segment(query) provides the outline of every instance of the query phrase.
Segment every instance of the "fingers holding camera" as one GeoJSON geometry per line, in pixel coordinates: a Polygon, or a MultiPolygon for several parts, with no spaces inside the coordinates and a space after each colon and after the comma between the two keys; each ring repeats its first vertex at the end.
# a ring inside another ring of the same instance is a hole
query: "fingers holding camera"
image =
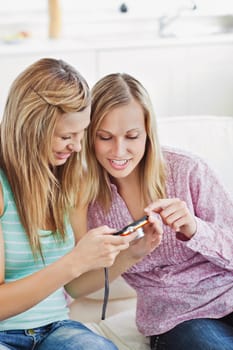
{"type": "Polygon", "coordinates": [[[148,223],[143,226],[144,235],[143,237],[132,242],[129,249],[131,256],[135,259],[139,260],[143,258],[145,256],[150,253],[156,248],[158,247],[161,242],[163,233],[161,221],[154,213],[153,213],[149,215],[148,219],[148,223]]]}
{"type": "Polygon", "coordinates": [[[162,237],[163,232],[162,223],[160,217],[154,213],[151,214],[147,216],[149,221],[148,226],[148,230],[149,228],[151,233],[152,239],[152,245],[156,247],[156,246],[160,244],[162,237]]]}
{"type": "Polygon", "coordinates": [[[148,239],[148,243],[150,246],[150,251],[154,250],[161,242],[162,238],[163,231],[162,226],[161,220],[159,216],[154,213],[153,213],[149,215],[148,216],[148,221],[149,221],[147,225],[145,225],[144,231],[145,231],[147,239],[148,239]]]}
{"type": "Polygon", "coordinates": [[[80,268],[82,269],[82,273],[94,269],[105,267],[110,267],[114,262],[118,254],[123,250],[128,248],[131,241],[136,237],[136,233],[133,233],[127,236],[115,236],[111,235],[116,231],[106,226],[100,226],[100,227],[90,230],[79,240],[72,252],[75,260],[75,265],[79,264],[78,273],[80,273],[80,268]]]}
{"type": "Polygon", "coordinates": [[[155,202],[150,204],[145,210],[148,215],[152,215],[153,212],[159,214],[164,224],[172,228],[175,232],[179,232],[186,236],[189,239],[195,234],[196,230],[196,221],[194,216],[188,208],[186,203],[178,198],[171,198],[167,199],[161,199],[155,202]]]}

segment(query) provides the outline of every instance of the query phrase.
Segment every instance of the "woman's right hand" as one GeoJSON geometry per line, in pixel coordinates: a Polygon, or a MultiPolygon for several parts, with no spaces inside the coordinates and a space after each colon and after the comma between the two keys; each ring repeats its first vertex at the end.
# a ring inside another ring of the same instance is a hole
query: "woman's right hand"
{"type": "Polygon", "coordinates": [[[163,233],[161,220],[157,216],[152,214],[153,215],[149,215],[149,222],[145,225],[143,227],[144,235],[142,238],[134,240],[130,245],[129,251],[132,257],[139,260],[151,252],[160,245],[162,239],[162,235],[163,233]]]}
{"type": "Polygon", "coordinates": [[[101,226],[94,229],[89,230],[81,239],[79,239],[75,247],[71,252],[73,261],[72,268],[77,268],[77,275],[95,269],[112,266],[118,254],[123,250],[129,248],[130,242],[134,240],[137,235],[136,232],[131,234],[127,236],[122,236],[112,235],[116,231],[106,226],[101,226]]]}

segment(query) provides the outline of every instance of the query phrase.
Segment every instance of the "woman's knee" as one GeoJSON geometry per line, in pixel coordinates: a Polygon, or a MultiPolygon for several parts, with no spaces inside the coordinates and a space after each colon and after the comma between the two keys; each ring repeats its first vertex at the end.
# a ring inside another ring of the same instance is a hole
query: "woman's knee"
{"type": "Polygon", "coordinates": [[[48,336],[38,345],[37,350],[49,350],[51,349],[68,350],[74,349],[79,350],[84,350],[88,349],[97,350],[118,350],[118,348],[108,339],[94,332],[81,323],[69,320],[65,320],[67,321],[58,322],[48,336]]]}
{"type": "Polygon", "coordinates": [[[110,340],[102,336],[95,334],[92,340],[91,341],[89,337],[90,347],[90,349],[95,350],[118,350],[117,346],[110,340]]]}
{"type": "Polygon", "coordinates": [[[160,350],[204,350],[233,350],[233,327],[230,326],[218,320],[210,319],[197,319],[188,321],[182,323],[166,333],[161,335],[157,339],[157,346],[153,349],[160,350]]]}

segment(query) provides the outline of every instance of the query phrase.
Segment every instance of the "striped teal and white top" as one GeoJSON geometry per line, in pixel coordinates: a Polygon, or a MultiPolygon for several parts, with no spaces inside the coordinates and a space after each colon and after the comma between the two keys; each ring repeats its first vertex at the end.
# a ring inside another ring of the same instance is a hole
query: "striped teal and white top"
{"type": "MultiPolygon", "coordinates": [[[[0,170],[0,180],[2,185],[4,201],[4,212],[0,219],[2,228],[5,246],[5,283],[17,280],[32,274],[57,260],[71,250],[74,246],[74,236],[70,224],[67,224],[67,236],[65,241],[54,238],[51,231],[39,230],[44,261],[39,257],[35,262],[27,236],[18,216],[13,194],[4,173],[0,170]]],[[[41,302],[25,312],[0,322],[0,331],[14,329],[26,329],[38,327],[60,320],[68,319],[68,311],[66,300],[63,289],[61,288],[41,302]]]]}

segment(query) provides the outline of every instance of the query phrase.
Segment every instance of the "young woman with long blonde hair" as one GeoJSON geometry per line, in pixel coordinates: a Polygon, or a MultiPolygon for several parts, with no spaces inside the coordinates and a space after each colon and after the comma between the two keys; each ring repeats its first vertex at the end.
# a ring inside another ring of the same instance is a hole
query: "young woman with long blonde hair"
{"type": "Polygon", "coordinates": [[[87,275],[91,270],[111,266],[120,251],[128,248],[131,237],[116,237],[111,234],[115,231],[106,226],[90,231],[81,239],[78,238],[78,228],[73,224],[72,213],[78,191],[83,164],[81,151],[84,134],[90,120],[90,92],[86,81],[78,71],[64,61],[46,58],[36,62],[24,70],[14,81],[9,92],[0,128],[0,284],[0,349],[36,349],[40,350],[63,349],[117,350],[115,345],[108,340],[94,333],[79,322],[69,320],[68,310],[64,288],[74,298],[92,291],[92,274],[90,280],[87,275]]]}

